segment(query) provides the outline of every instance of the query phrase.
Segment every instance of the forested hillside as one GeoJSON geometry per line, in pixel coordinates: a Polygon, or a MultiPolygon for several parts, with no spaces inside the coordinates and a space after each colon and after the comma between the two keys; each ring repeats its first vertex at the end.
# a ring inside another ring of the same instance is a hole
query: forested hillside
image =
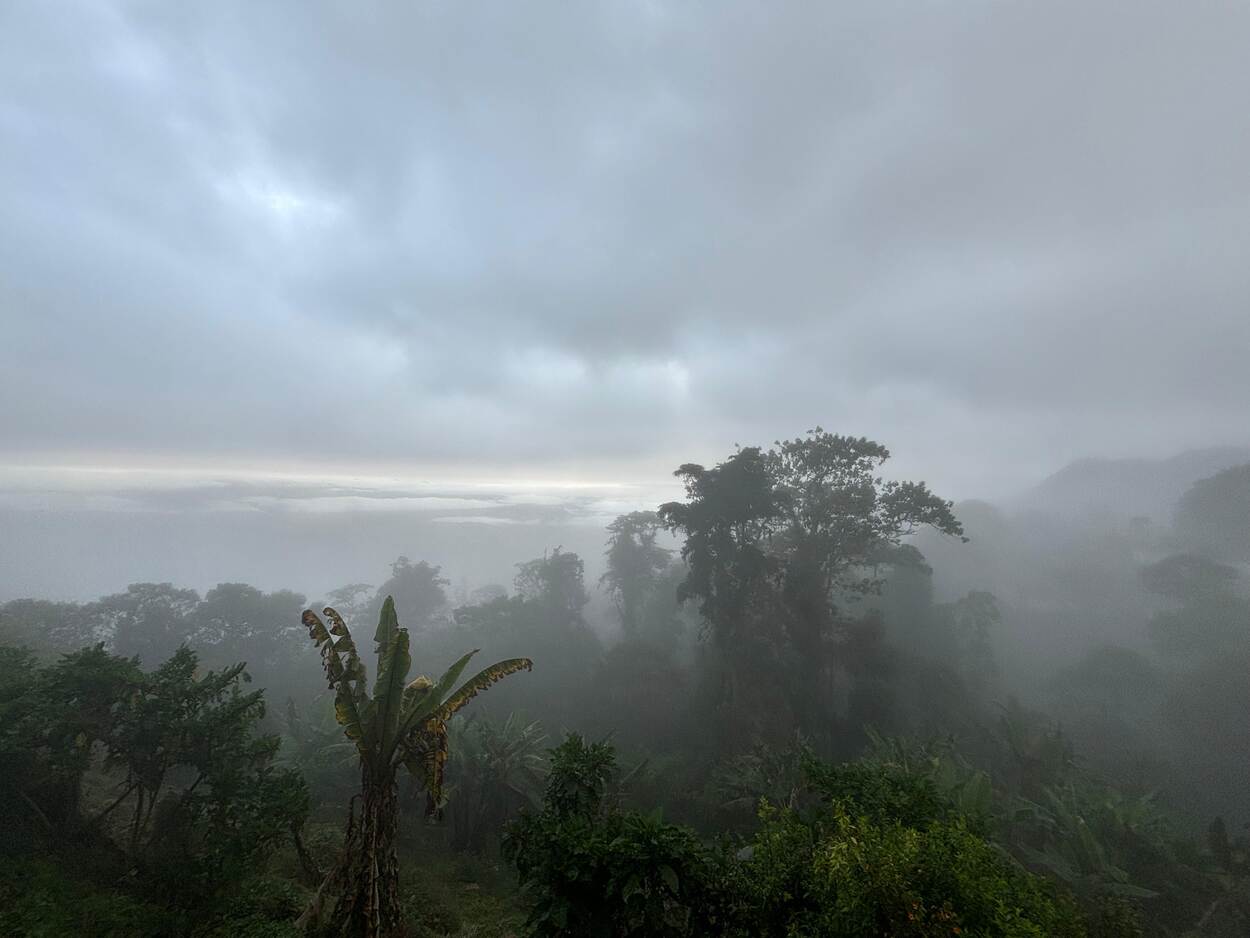
{"type": "Polygon", "coordinates": [[[449,602],[447,574],[429,560],[398,559],[381,585],[349,584],[319,600],[225,583],[206,593],[150,582],[88,604],[19,600],[0,607],[7,662],[3,686],[4,928],[7,934],[192,935],[329,933],[443,935],[1240,935],[1249,921],[1245,714],[1250,703],[1250,607],[1243,565],[1250,549],[1236,506],[1250,504],[1250,475],[1235,469],[1193,484],[1167,527],[1114,520],[1087,544],[1085,576],[1122,568],[1120,593],[1105,576],[1088,596],[1061,543],[1032,541],[1025,515],[989,524],[988,507],[962,512],[920,483],[882,480],[889,451],[875,442],[816,431],[770,448],[739,448],[714,466],[682,465],[685,499],[619,517],[605,531],[603,580],[586,583],[583,558],[558,547],[518,565],[512,586],[482,584],[463,606],[449,602]],[[1060,630],[1083,606],[1123,621],[1120,644],[1076,633],[1044,662],[1021,651],[1023,634],[1060,630]],[[1020,575],[1055,601],[976,588],[939,600],[934,580],[1000,576],[1023,556],[1034,559],[1020,575]],[[968,560],[946,579],[924,549],[938,556],[996,557],[983,568],[968,560]],[[605,622],[586,616],[592,591],[611,601],[605,622]]]}

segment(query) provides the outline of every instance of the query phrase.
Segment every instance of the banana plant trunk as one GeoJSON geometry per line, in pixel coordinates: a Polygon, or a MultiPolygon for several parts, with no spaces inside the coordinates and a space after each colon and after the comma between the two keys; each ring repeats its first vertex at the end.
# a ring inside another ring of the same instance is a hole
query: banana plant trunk
{"type": "Polygon", "coordinates": [[[349,835],[346,858],[348,877],[335,914],[335,920],[347,926],[347,934],[361,938],[397,938],[404,933],[399,897],[399,874],[397,843],[399,818],[397,782],[393,768],[378,778],[367,765],[362,768],[362,800],[356,842],[349,835]]]}
{"type": "Polygon", "coordinates": [[[343,852],[335,869],[330,872],[297,925],[309,934],[343,936],[347,938],[403,938],[407,933],[400,908],[397,842],[399,817],[397,781],[393,770],[383,777],[376,776],[366,764],[362,769],[362,794],[354,798],[348,821],[343,852]],[[321,909],[337,896],[332,915],[325,917],[321,909]]]}

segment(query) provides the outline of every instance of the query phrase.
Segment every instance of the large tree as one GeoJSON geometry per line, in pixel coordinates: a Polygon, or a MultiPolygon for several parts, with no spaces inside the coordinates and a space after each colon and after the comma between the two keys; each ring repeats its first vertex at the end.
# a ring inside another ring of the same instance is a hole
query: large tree
{"type": "Polygon", "coordinates": [[[637,511],[617,517],[607,528],[609,535],[606,552],[607,568],[600,581],[614,600],[620,614],[623,633],[627,639],[638,637],[644,608],[670,565],[672,552],[656,543],[658,534],[663,528],[658,513],[649,511],[637,511]]]}
{"type": "Polygon", "coordinates": [[[514,582],[517,593],[523,600],[539,604],[550,616],[553,624],[564,626],[582,624],[582,611],[589,600],[584,583],[584,563],[578,554],[566,551],[557,546],[549,554],[517,565],[518,570],[514,582]]]}
{"type": "Polygon", "coordinates": [[[686,536],[681,553],[689,568],[680,596],[697,599],[713,644],[723,664],[720,693],[724,702],[739,706],[757,703],[761,693],[783,673],[794,675],[783,692],[800,723],[828,720],[836,668],[879,666],[873,650],[880,628],[848,614],[846,606],[880,586],[872,564],[881,551],[926,526],[956,537],[963,532],[948,503],[919,482],[885,481],[878,472],[890,455],[886,447],[866,439],[835,435],[818,428],[801,438],[779,442],[772,449],[742,448],[711,469],[688,463],[675,472],[685,482],[687,501],[663,504],[659,517],[669,528],[686,536]]]}

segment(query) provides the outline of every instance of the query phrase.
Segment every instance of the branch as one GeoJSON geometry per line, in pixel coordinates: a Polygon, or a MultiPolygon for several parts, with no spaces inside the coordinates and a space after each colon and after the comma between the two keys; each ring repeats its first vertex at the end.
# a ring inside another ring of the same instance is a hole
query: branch
{"type": "Polygon", "coordinates": [[[302,824],[293,824],[291,830],[294,844],[300,864],[308,879],[309,885],[314,885],[324,881],[325,875],[304,843],[302,835],[302,824]]]}
{"type": "Polygon", "coordinates": [[[53,831],[53,825],[39,806],[23,791],[14,787],[14,789],[31,810],[35,816],[42,824],[47,832],[53,831]]]}
{"type": "Polygon", "coordinates": [[[122,801],[132,793],[138,785],[138,782],[132,782],[111,804],[87,824],[88,830],[98,824],[109,814],[120,805],[122,801]]]}

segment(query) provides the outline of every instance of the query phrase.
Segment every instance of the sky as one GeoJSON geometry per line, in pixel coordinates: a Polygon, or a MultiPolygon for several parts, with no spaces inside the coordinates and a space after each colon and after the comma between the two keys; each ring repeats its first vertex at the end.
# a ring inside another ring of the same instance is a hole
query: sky
{"type": "Polygon", "coordinates": [[[1250,444],[1250,263],[1250,3],[1009,2],[685,3],[57,2],[5,0],[0,10],[0,503],[52,557],[52,530],[79,511],[362,515],[381,509],[500,528],[534,518],[534,504],[592,520],[674,495],[671,470],[819,426],[887,443],[895,475],[923,479],[949,498],[1005,496],[1086,455],[1162,457],[1193,446],[1250,444]]]}

